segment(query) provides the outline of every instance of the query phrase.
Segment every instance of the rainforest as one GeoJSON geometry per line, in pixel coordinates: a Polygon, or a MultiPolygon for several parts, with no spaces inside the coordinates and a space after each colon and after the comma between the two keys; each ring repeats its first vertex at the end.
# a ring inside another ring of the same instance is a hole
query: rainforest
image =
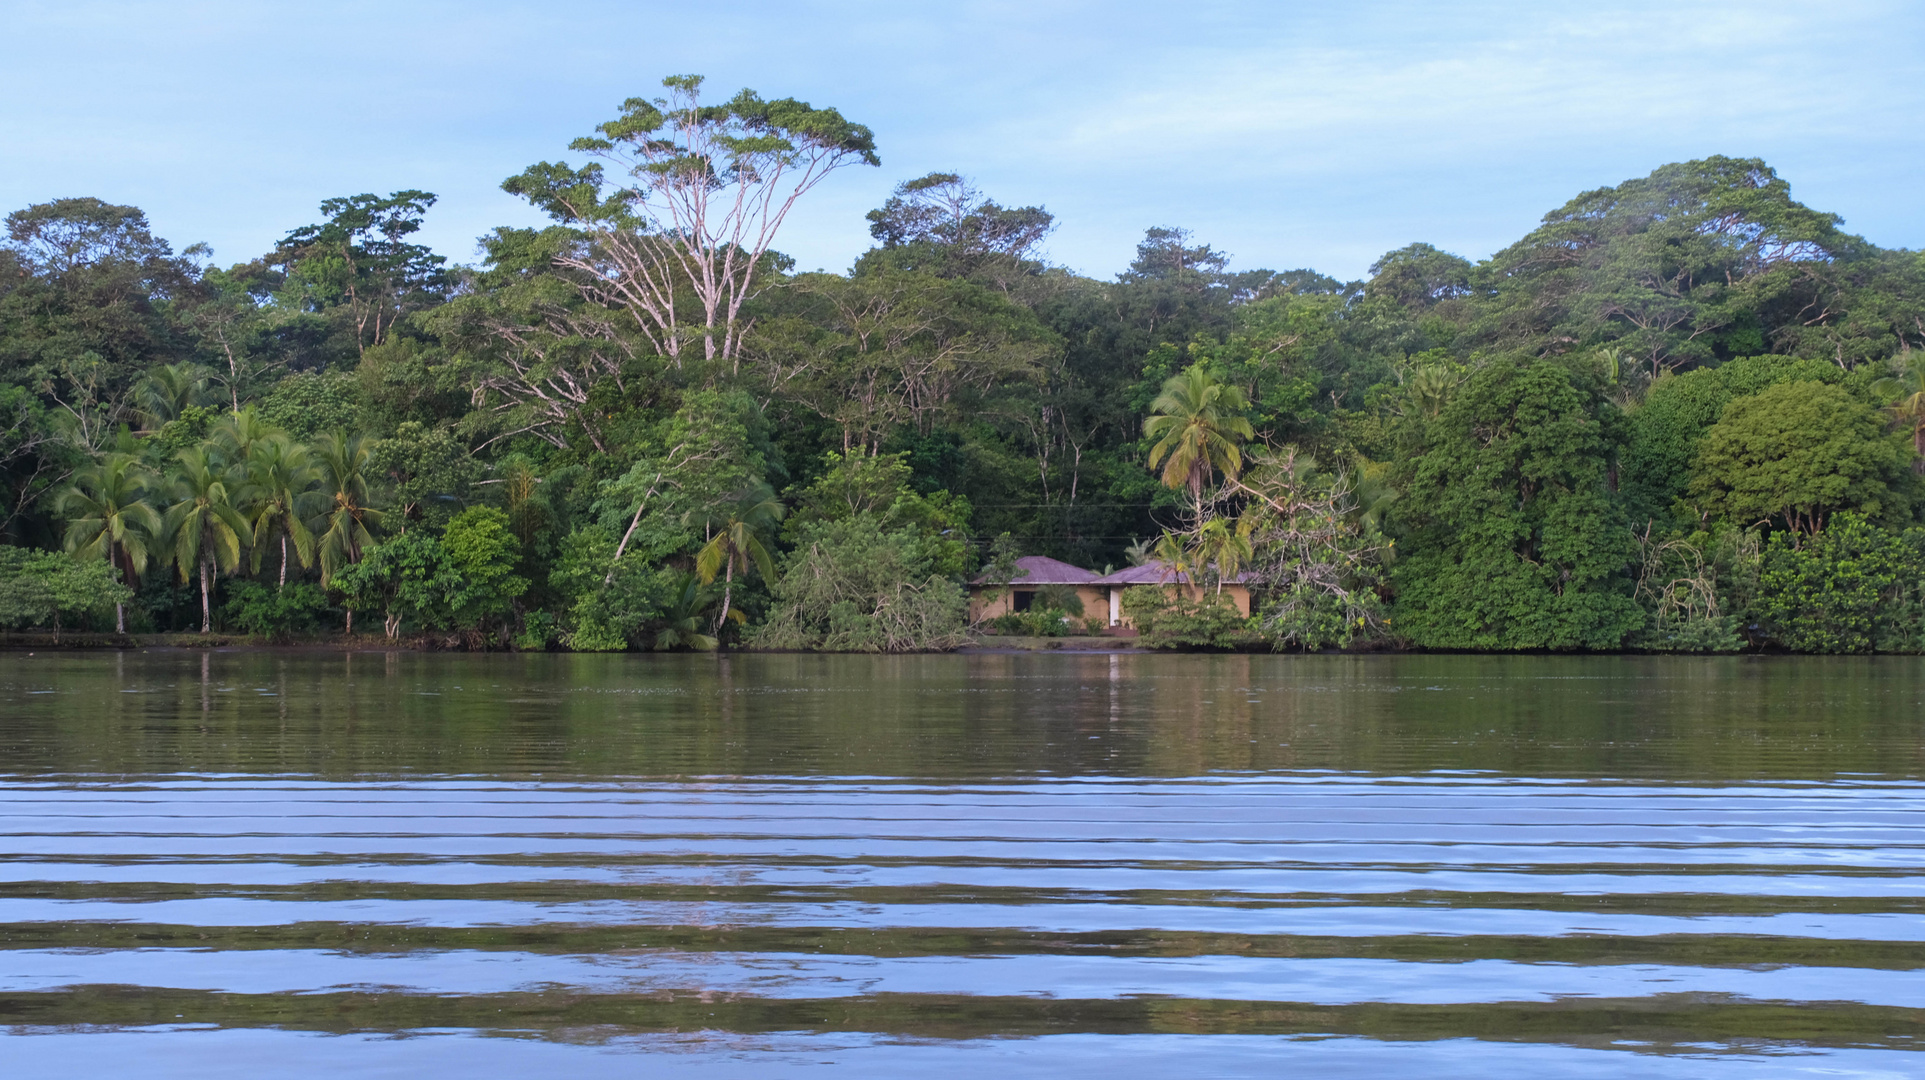
{"type": "Polygon", "coordinates": [[[744,91],[723,100],[683,75],[502,184],[548,220],[484,235],[472,265],[451,262],[412,240],[437,200],[419,189],[333,197],[260,257],[226,266],[155,235],[141,209],[87,197],[58,198],[7,214],[0,283],[0,628],[37,635],[225,634],[272,642],[359,638],[462,649],[926,651],[1021,635],[1070,634],[1095,616],[1062,590],[1040,589],[1024,610],[972,621],[969,592],[1019,584],[1018,557],[1045,556],[1097,572],[1147,565],[1188,592],[1147,585],[1127,604],[1143,646],[1210,650],[1925,652],[1925,257],[1848,234],[1839,216],[1803,206],[1765,161],[1710,156],[1577,194],[1512,245],[1477,263],[1419,241],[1381,255],[1363,280],[1233,265],[1236,237],[1196,237],[1175,222],[1148,227],[1127,270],[1100,280],[1049,262],[1047,209],[1004,205],[959,172],[908,179],[860,222],[875,243],[843,273],[799,272],[780,244],[785,216],[840,171],[883,167],[875,133],[831,109],[744,91]],[[1225,597],[1231,580],[1248,587],[1247,613],[1225,597]]]}

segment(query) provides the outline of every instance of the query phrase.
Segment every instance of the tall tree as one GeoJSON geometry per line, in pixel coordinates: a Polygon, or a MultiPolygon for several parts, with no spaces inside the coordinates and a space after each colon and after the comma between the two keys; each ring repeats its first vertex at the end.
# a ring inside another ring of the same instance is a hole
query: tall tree
{"type": "Polygon", "coordinates": [[[767,101],[746,89],[719,106],[701,104],[702,76],[686,75],[663,79],[666,97],[626,100],[619,117],[597,126],[598,135],[575,140],[570,149],[596,156],[626,175],[608,189],[602,165],[537,164],[502,185],[581,233],[582,242],[557,254],[557,263],[585,275],[584,286],[596,301],[625,310],[654,349],[680,366],[687,341],[699,337],[704,358],[737,367],[743,331],[741,307],[754,293],[775,236],[796,202],[835,169],[858,162],[879,166],[871,131],[831,109],[817,109],[791,98],[767,101]]]}
{"type": "Polygon", "coordinates": [[[206,447],[189,447],[179,453],[169,484],[170,503],[163,518],[162,531],[172,549],[172,557],[184,583],[198,572],[202,614],[201,634],[211,633],[211,596],[216,572],[232,572],[238,567],[245,538],[251,538],[251,528],[235,502],[241,479],[206,447]]]}
{"type": "Polygon", "coordinates": [[[768,546],[772,529],[786,513],[786,508],[767,485],[763,484],[739,495],[714,524],[713,535],[697,554],[695,567],[703,585],[712,584],[719,570],[724,574],[723,604],[715,622],[718,633],[731,613],[733,581],[739,569],[744,574],[752,567],[760,571],[765,581],[775,580],[768,546]]]}
{"type": "Polygon", "coordinates": [[[437,196],[425,191],[405,190],[383,197],[370,193],[324,200],[319,207],[326,221],[292,230],[283,240],[272,260],[288,267],[291,284],[302,291],[305,301],[319,309],[338,308],[346,313],[358,355],[383,342],[401,316],[438,302],[449,280],[442,268],[445,258],[405,239],[418,231],[437,196]]]}
{"type": "MultiPolygon", "coordinates": [[[[162,533],[162,517],[148,501],[154,479],[133,455],[111,454],[77,472],[71,485],[56,498],[56,510],[70,520],[64,537],[66,550],[80,557],[104,559],[119,569],[122,583],[133,585],[146,570],[151,546],[162,533]]],[[[116,632],[126,633],[124,602],[115,601],[116,632]]]]}
{"type": "Polygon", "coordinates": [[[310,451],[281,433],[255,442],[245,460],[249,496],[248,509],[251,527],[252,570],[258,574],[265,551],[274,540],[279,544],[278,586],[285,587],[291,547],[304,568],[313,565],[316,551],[316,538],[305,522],[323,511],[327,496],[318,489],[323,473],[310,451]]]}
{"type": "Polygon", "coordinates": [[[1401,534],[1392,578],[1398,590],[1396,628],[1423,647],[1479,650],[1617,648],[1642,621],[1625,573],[1632,557],[1632,537],[1608,489],[1605,465],[1620,437],[1620,423],[1593,370],[1579,371],[1549,360],[1498,360],[1476,372],[1455,392],[1436,420],[1425,425],[1422,452],[1398,466],[1401,496],[1391,511],[1401,534]]]}
{"type": "Polygon", "coordinates": [[[1152,470],[1162,466],[1161,479],[1168,488],[1187,489],[1192,501],[1196,528],[1203,524],[1204,489],[1218,471],[1233,479],[1243,466],[1239,442],[1255,437],[1252,427],[1244,414],[1249,402],[1240,388],[1220,382],[1205,365],[1195,364],[1165,382],[1143,426],[1144,437],[1154,440],[1147,462],[1152,470]]]}
{"type": "Polygon", "coordinates": [[[326,503],[308,526],[314,533],[324,588],[341,567],[359,562],[365,549],[374,542],[370,527],[379,525],[383,515],[369,506],[369,481],[370,453],[366,438],[338,433],[325,433],[316,440],[313,450],[320,471],[321,483],[319,491],[326,503]]]}

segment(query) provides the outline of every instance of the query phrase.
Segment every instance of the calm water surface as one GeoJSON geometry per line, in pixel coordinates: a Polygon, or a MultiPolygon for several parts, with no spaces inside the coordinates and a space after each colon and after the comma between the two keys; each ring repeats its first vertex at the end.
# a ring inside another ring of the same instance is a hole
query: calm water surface
{"type": "Polygon", "coordinates": [[[975,656],[915,657],[458,655],[161,652],[0,656],[0,1061],[7,1076],[919,1076],[994,1071],[1004,1076],[1836,1077],[1925,1075],[1925,662],[1917,659],[975,656]]]}

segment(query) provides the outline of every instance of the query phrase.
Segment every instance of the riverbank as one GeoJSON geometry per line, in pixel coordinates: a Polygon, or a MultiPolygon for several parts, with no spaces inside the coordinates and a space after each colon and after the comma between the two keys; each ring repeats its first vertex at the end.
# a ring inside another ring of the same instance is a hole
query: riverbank
{"type": "MultiPolygon", "coordinates": [[[[464,649],[461,639],[439,634],[391,639],[379,634],[333,635],[285,639],[243,634],[209,633],[120,634],[93,632],[0,632],[0,651],[59,651],[169,649],[283,649],[341,648],[360,651],[412,651],[416,652],[485,651],[464,649]]],[[[970,644],[954,651],[966,653],[1084,652],[1103,653],[1137,653],[1150,651],[1136,646],[1133,638],[1106,636],[1065,636],[975,635],[970,644]]]]}

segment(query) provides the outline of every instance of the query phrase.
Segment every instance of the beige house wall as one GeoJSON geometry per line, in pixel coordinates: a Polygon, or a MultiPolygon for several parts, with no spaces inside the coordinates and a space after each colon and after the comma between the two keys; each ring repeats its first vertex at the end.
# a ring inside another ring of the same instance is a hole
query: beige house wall
{"type": "MultiPolygon", "coordinates": [[[[1114,626],[1130,627],[1131,623],[1120,607],[1121,594],[1127,588],[1160,586],[1135,586],[1107,587],[1079,584],[1075,589],[1084,606],[1084,618],[1102,621],[1114,626]]],[[[1012,611],[1014,593],[1022,588],[1018,586],[972,586],[970,590],[970,618],[972,623],[990,620],[1012,611]]],[[[1240,614],[1246,617],[1251,613],[1251,593],[1247,586],[1239,584],[1225,584],[1220,593],[1232,602],[1240,614]]],[[[1169,583],[1159,587],[1180,593],[1191,601],[1215,593],[1216,589],[1190,584],[1169,583]]]]}
{"type": "MultiPolygon", "coordinates": [[[[1043,586],[1024,586],[1019,583],[1011,586],[970,586],[970,619],[972,623],[986,621],[1013,611],[1014,594],[1019,591],[1032,592],[1043,586]]],[[[1084,608],[1082,618],[1107,621],[1109,610],[1108,591],[1100,586],[1078,585],[1073,587],[1084,608]]]]}
{"type": "MultiPolygon", "coordinates": [[[[1120,602],[1122,593],[1128,588],[1159,587],[1190,600],[1195,600],[1216,594],[1216,588],[1186,583],[1168,583],[1160,586],[1148,585],[1132,585],[1110,589],[1116,596],[1115,616],[1111,625],[1133,628],[1133,624],[1122,610],[1120,602]]],[[[1221,595],[1232,602],[1239,614],[1246,617],[1251,614],[1251,593],[1247,586],[1239,584],[1224,584],[1221,589],[1221,595]]]]}

